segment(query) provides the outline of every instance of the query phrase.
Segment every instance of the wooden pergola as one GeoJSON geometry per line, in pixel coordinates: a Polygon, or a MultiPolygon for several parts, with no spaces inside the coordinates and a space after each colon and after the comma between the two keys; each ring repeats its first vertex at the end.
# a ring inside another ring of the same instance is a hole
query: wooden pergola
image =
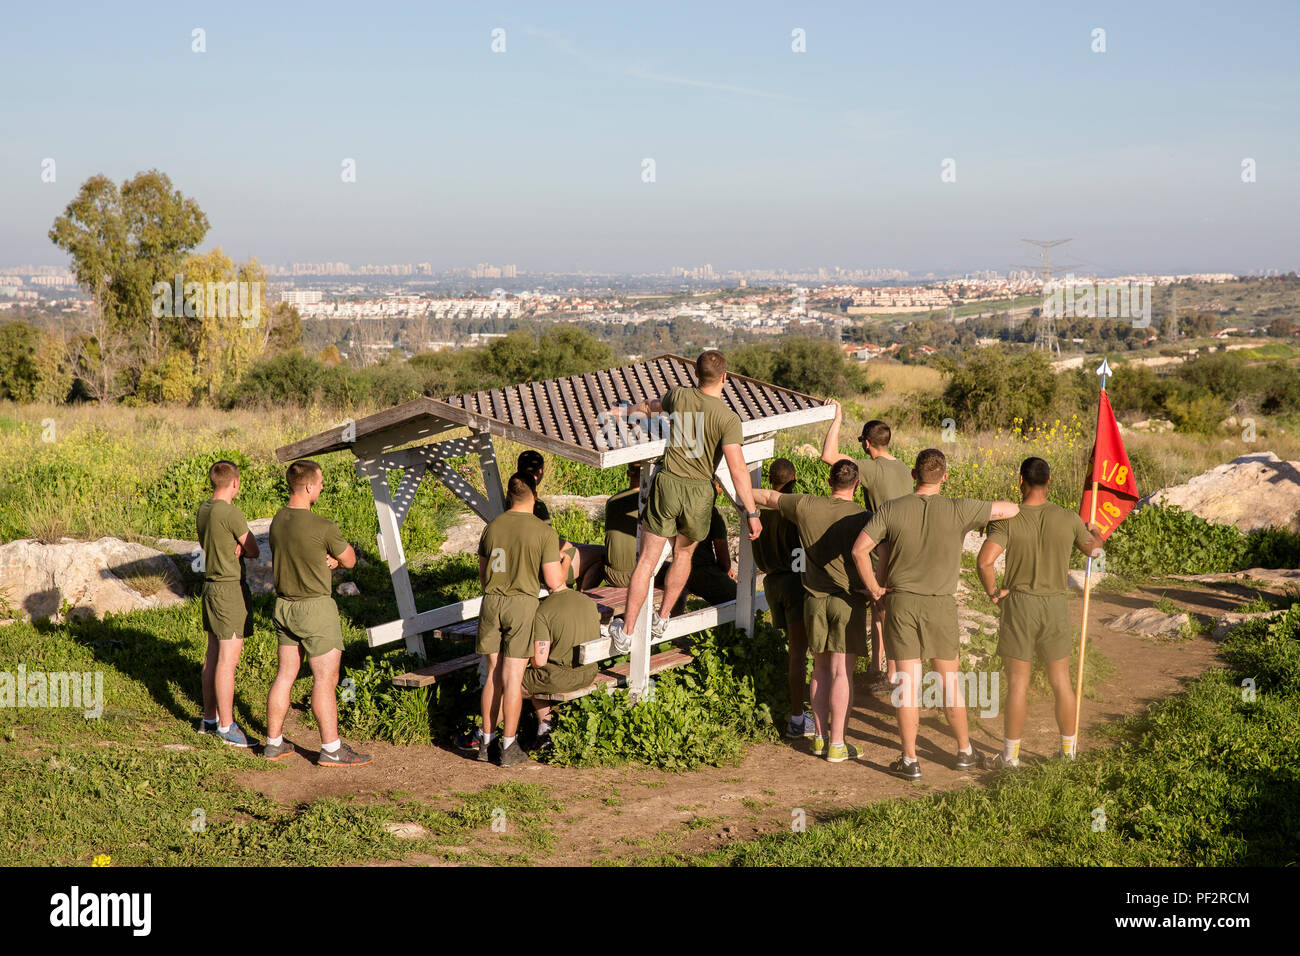
{"type": "MultiPolygon", "coordinates": [[[[345,450],[355,455],[357,473],[369,480],[378,518],[378,549],[390,570],[399,618],[366,630],[371,648],[403,640],[410,655],[426,658],[424,635],[477,619],[481,597],[421,612],[416,608],[400,531],[421,481],[431,475],[487,523],[505,510],[501,476],[492,441],[494,436],[602,469],[658,459],[664,452],[667,434],[662,421],[631,422],[609,411],[619,405],[657,399],[674,386],[695,386],[693,361],[669,353],[650,360],[595,372],[463,394],[440,400],[423,397],[279,448],[275,454],[283,462],[345,450]],[[467,455],[477,455],[485,491],[481,494],[450,462],[467,455]],[[386,474],[394,468],[404,472],[397,490],[391,493],[386,474]],[[439,438],[462,428],[470,431],[467,437],[439,438]]],[[[812,396],[729,373],[722,399],[741,418],[744,455],[754,487],[760,486],[763,460],[773,457],[776,431],[830,419],[834,411],[812,396]]],[[[756,571],[750,539],[740,534],[737,600],[672,617],[665,635],[655,639],[650,632],[651,601],[647,599],[636,627],[626,685],[635,699],[649,687],[652,647],[729,621],[752,634],[755,611],[767,608],[763,595],[756,592],[756,571]]],[[[601,638],[581,646],[580,663],[604,660],[612,655],[604,625],[601,638]]],[[[716,472],[730,500],[740,509],[725,460],[716,472]]],[[[653,476],[641,484],[641,505],[645,502],[653,476]]],[[[667,545],[655,571],[671,553],[667,545]]]]}

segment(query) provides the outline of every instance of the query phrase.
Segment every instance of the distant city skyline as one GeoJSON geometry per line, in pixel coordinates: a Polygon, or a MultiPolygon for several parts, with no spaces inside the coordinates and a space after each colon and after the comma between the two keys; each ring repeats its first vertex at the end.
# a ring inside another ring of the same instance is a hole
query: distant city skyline
{"type": "Polygon", "coordinates": [[[206,9],[145,2],[123,9],[87,4],[24,5],[7,10],[1,43],[0,262],[67,265],[45,234],[85,179],[100,172],[118,182],[155,167],[205,210],[212,226],[201,248],[269,263],[428,264],[432,273],[485,267],[528,273],[653,274],[711,266],[714,272],[900,269],[914,278],[998,271],[1035,261],[1020,237],[1073,237],[1059,264],[1098,274],[1290,271],[1300,267],[1300,74],[1292,50],[1300,6],[1276,1],[1240,11],[1210,3],[1129,5],[1101,2],[1077,10],[1014,2],[993,11],[946,3],[909,8],[660,3],[645,6],[504,4],[485,10],[406,4],[362,9],[334,2],[267,7],[239,2],[206,9]]]}

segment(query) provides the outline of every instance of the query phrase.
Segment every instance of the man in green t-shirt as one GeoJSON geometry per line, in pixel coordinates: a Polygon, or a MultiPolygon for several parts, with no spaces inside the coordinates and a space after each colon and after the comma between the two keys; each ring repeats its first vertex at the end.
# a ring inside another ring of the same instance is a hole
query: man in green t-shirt
{"type": "Polygon", "coordinates": [[[1079,515],[1047,501],[1050,467],[1045,460],[1033,456],[1022,461],[1019,482],[1023,501],[1017,516],[990,524],[976,563],[982,585],[1000,612],[998,653],[1003,659],[1008,676],[1003,752],[984,761],[989,769],[1019,766],[1020,743],[1027,710],[1027,693],[1035,655],[1042,659],[1055,699],[1056,718],[1061,738],[1060,756],[1071,759],[1075,756],[1076,730],[1074,723],[1076,699],[1068,668],[1073,635],[1067,600],[1068,572],[1072,548],[1097,557],[1102,546],[1098,529],[1089,529],[1079,515]],[[995,561],[1006,550],[1006,561],[1001,590],[996,585],[995,561]]]}
{"type": "Polygon", "coordinates": [[[242,557],[256,559],[261,552],[242,512],[233,502],[240,489],[240,474],[237,465],[227,460],[219,460],[210,467],[208,475],[213,495],[198,508],[196,524],[203,564],[202,621],[208,640],[202,672],[203,713],[200,733],[215,734],[231,746],[251,747],[257,744],[234,723],[233,706],[235,674],[240,658],[244,639],[253,634],[251,598],[242,557]]]}
{"type": "Polygon", "coordinates": [[[337,607],[332,597],[332,569],[355,567],[356,554],[333,522],[310,511],[323,489],[323,471],[317,462],[300,459],[287,468],[288,502],[272,519],[269,538],[272,554],[272,571],[277,598],[273,616],[278,638],[278,669],[268,696],[267,740],[263,756],[274,761],[294,752],[294,746],[283,737],[283,725],[289,709],[291,691],[305,654],[312,673],[311,707],[320,731],[321,747],[316,764],[321,767],[347,767],[370,763],[371,756],[357,753],[339,739],[337,723],[337,689],[343,642],[337,607]]]}
{"type": "Polygon", "coordinates": [[[641,463],[632,463],[626,467],[630,487],[606,499],[604,516],[605,536],[604,581],[607,585],[625,588],[629,586],[632,572],[635,566],[637,545],[636,536],[639,519],[641,463]]]}
{"type": "Polygon", "coordinates": [[[921,659],[929,659],[941,683],[945,715],[957,742],[956,769],[978,769],[981,761],[970,744],[964,703],[957,691],[959,648],[956,596],[963,538],[968,531],[983,527],[990,521],[1014,516],[1020,510],[1014,503],[945,498],[940,492],[947,477],[946,456],[933,447],[919,453],[913,473],[916,492],[882,503],[853,546],[853,559],[873,601],[885,603],[884,641],[888,658],[895,665],[897,683],[891,697],[899,715],[902,755],[889,768],[890,772],[909,780],[920,780],[921,770],[915,751],[922,686],[921,659]],[[872,565],[871,552],[880,545],[879,561],[887,587],[880,585],[872,565]]]}
{"type": "MultiPolygon", "coordinates": [[[[688,594],[700,597],[710,606],[736,600],[737,593],[736,573],[731,561],[726,523],[718,509],[713,507],[708,535],[692,552],[690,562],[691,566],[686,586],[672,609],[672,615],[683,614],[688,594]]],[[[668,561],[656,576],[656,587],[664,588],[667,578],[672,572],[672,564],[668,561]]],[[[721,494],[721,485],[717,484],[716,493],[721,494]]]]}
{"type": "MultiPolygon", "coordinates": [[[[569,557],[567,584],[580,590],[587,590],[599,586],[604,574],[604,550],[601,545],[570,542],[560,539],[560,550],[569,557]]],[[[518,456],[516,472],[530,480],[535,496],[537,496],[545,473],[545,460],[541,452],[528,448],[518,456]]],[[[552,517],[548,507],[539,497],[535,497],[533,514],[548,524],[552,517]]]]}
{"type": "Polygon", "coordinates": [[[524,673],[522,683],[523,693],[532,699],[538,722],[537,739],[543,739],[550,733],[553,704],[548,700],[538,700],[537,695],[562,694],[587,688],[593,683],[598,671],[597,663],[578,664],[576,658],[579,645],[600,638],[600,615],[595,601],[583,594],[566,588],[554,592],[540,603],[534,619],[532,633],[532,656],[524,673]]]}
{"type": "MultiPolygon", "coordinates": [[[[911,493],[915,485],[910,467],[888,452],[893,430],[884,421],[872,420],[864,424],[858,440],[866,454],[866,458],[854,459],[859,469],[859,478],[867,511],[874,514],[884,502],[911,493]]],[[[883,639],[884,611],[873,603],[871,610],[873,639],[872,646],[873,659],[868,670],[869,685],[875,691],[883,691],[893,686],[894,668],[892,658],[886,665],[883,639]]],[[[823,443],[821,459],[829,465],[847,457],[840,452],[840,430],[842,423],[842,407],[838,401],[829,398],[826,403],[834,407],[835,413],[823,443]]]]}
{"type": "MultiPolygon", "coordinates": [[[[696,360],[697,387],[673,387],[659,399],[640,403],[627,410],[628,415],[647,416],[667,412],[670,424],[662,465],[653,482],[642,523],[641,548],[628,591],[625,617],[612,620],[608,631],[614,648],[621,652],[629,648],[666,541],[672,543],[673,567],[665,582],[659,615],[652,617],[653,634],[663,635],[674,605],[687,585],[691,564],[689,559],[697,544],[708,535],[715,493],[713,479],[721,461],[725,459],[747,521],[750,540],[758,538],[761,526],[741,445],[743,440],[740,418],[722,398],[726,381],[726,358],[719,350],[706,350],[696,360]]],[[[622,414],[621,409],[610,409],[611,414],[622,414]]]]}
{"type": "Polygon", "coordinates": [[[571,556],[561,553],[557,533],[534,513],[535,496],[529,476],[518,472],[510,477],[506,489],[508,509],[485,526],[478,547],[479,577],[484,592],[478,620],[476,651],[485,656],[487,677],[481,695],[482,726],[478,749],[478,760],[490,762],[490,749],[498,719],[504,723],[499,755],[500,766],[509,766],[527,759],[516,738],[522,702],[521,680],[532,651],[532,631],[542,586],[554,592],[564,587],[571,556]]]}
{"type": "Polygon", "coordinates": [[[847,458],[831,466],[828,479],[831,498],[759,489],[753,493],[760,506],[774,508],[797,527],[803,551],[795,567],[803,572],[804,620],[808,642],[815,659],[811,693],[815,727],[813,753],[833,763],[859,756],[857,749],[846,744],[844,736],[853,697],[852,677],[857,657],[867,651],[867,602],[860,592],[862,584],[852,566],[851,550],[867,520],[867,514],[854,500],[857,484],[857,465],[847,458]]]}
{"type": "MultiPolygon", "coordinates": [[[[798,526],[775,509],[761,509],[763,531],[752,547],[757,568],[764,573],[763,590],[774,625],[786,633],[788,645],[789,720],[785,734],[789,739],[815,735],[815,718],[811,709],[804,709],[808,700],[807,667],[808,641],[803,619],[805,593],[801,573],[795,569],[802,554],[798,526]]],[[[770,488],[782,494],[793,494],[796,477],[795,466],[789,459],[779,458],[772,461],[768,474],[770,488]]]]}

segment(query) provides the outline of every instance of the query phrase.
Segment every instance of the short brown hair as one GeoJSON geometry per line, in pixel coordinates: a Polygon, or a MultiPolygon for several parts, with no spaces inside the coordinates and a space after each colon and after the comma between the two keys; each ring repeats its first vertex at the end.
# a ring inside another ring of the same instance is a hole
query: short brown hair
{"type": "Polygon", "coordinates": [[[892,437],[892,430],[885,422],[878,420],[872,420],[864,424],[860,438],[873,447],[882,449],[888,447],[892,437]]]}
{"type": "Polygon", "coordinates": [[[859,470],[857,465],[852,459],[839,459],[830,467],[829,476],[829,483],[831,488],[836,491],[854,487],[859,479],[859,470]]]}
{"type": "Polygon", "coordinates": [[[696,362],[696,372],[699,386],[711,385],[721,381],[727,369],[727,364],[725,356],[721,351],[712,348],[701,353],[696,362]]]}
{"type": "Polygon", "coordinates": [[[229,487],[240,474],[239,468],[234,462],[223,459],[213,463],[208,472],[208,479],[213,490],[217,491],[229,487]]]}
{"type": "Polygon", "coordinates": [[[532,476],[525,473],[516,472],[507,481],[506,494],[510,507],[532,500],[536,495],[532,476]]]}
{"type": "Polygon", "coordinates": [[[313,460],[300,460],[294,462],[288,467],[286,475],[287,482],[291,492],[297,491],[302,488],[317,476],[323,474],[321,466],[313,460]]]}
{"type": "Polygon", "coordinates": [[[930,484],[940,481],[946,472],[946,457],[941,450],[934,448],[929,448],[920,452],[916,459],[914,468],[918,479],[923,483],[930,484]]]}
{"type": "Polygon", "coordinates": [[[795,480],[796,476],[795,465],[787,458],[778,458],[773,460],[769,468],[769,480],[772,488],[779,490],[784,488],[795,480]]]}

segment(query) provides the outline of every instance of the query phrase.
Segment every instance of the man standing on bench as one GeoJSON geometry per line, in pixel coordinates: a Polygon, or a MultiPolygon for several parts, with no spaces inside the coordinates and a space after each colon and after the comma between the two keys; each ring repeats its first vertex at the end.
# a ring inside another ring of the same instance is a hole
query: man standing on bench
{"type": "Polygon", "coordinates": [[[663,636],[671,611],[686,586],[694,547],[708,536],[715,496],[714,473],[725,456],[739,502],[745,510],[751,541],[757,538],[762,530],[741,445],[742,431],[739,417],[722,399],[726,378],[726,358],[719,350],[706,350],[696,361],[697,387],[675,386],[660,398],[634,405],[627,414],[652,415],[669,412],[671,425],[662,466],[653,483],[642,523],[641,548],[629,587],[624,618],[615,618],[609,626],[612,647],[621,654],[630,648],[644,603],[649,599],[653,575],[666,541],[672,541],[674,563],[665,583],[660,613],[652,616],[652,634],[663,636]]]}
{"type": "Polygon", "coordinates": [[[552,730],[551,717],[553,705],[549,701],[537,699],[536,695],[562,694],[582,690],[592,685],[598,671],[598,664],[579,665],[576,661],[578,646],[600,638],[600,616],[596,603],[584,594],[566,588],[553,593],[540,603],[534,620],[532,633],[533,655],[523,676],[523,693],[532,698],[538,721],[537,737],[540,742],[552,730]]]}
{"type": "Polygon", "coordinates": [[[552,528],[534,515],[535,494],[529,477],[518,472],[509,479],[506,490],[508,509],[486,525],[478,547],[480,582],[484,591],[478,622],[476,651],[485,656],[487,674],[481,697],[482,727],[477,760],[489,763],[493,735],[499,717],[504,723],[499,759],[500,766],[509,766],[527,759],[516,738],[522,702],[522,679],[532,650],[532,632],[542,584],[550,591],[562,590],[569,568],[569,557],[560,553],[558,537],[552,528]]]}

